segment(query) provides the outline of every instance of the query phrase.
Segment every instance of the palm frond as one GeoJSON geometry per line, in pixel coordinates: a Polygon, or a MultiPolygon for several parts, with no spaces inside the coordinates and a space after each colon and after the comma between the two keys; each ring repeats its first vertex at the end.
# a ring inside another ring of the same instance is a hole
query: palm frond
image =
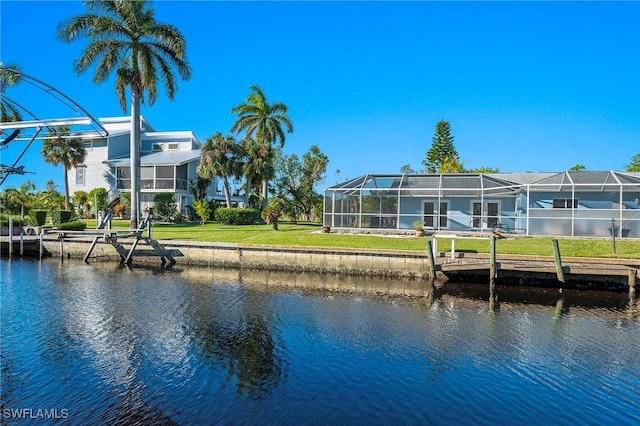
{"type": "Polygon", "coordinates": [[[117,69],[122,62],[126,60],[126,55],[128,47],[125,43],[118,41],[102,41],[98,42],[101,46],[97,46],[92,52],[93,58],[88,58],[86,63],[79,64],[77,71],[86,70],[90,64],[89,60],[93,60],[94,62],[99,59],[93,77],[93,81],[98,84],[106,80],[111,75],[113,71],[117,69]]]}
{"type": "Polygon", "coordinates": [[[116,94],[118,98],[119,103],[121,107],[126,114],[127,111],[126,92],[126,88],[130,86],[131,82],[131,75],[130,71],[125,68],[120,68],[117,72],[115,82],[116,94]]]}
{"type": "Polygon", "coordinates": [[[166,24],[157,23],[154,18],[154,12],[151,2],[144,0],[129,1],[117,0],[87,0],[85,4],[90,13],[77,16],[61,22],[57,29],[58,36],[62,41],[70,42],[82,37],[88,38],[90,42],[83,52],[82,56],[74,62],[74,69],[77,74],[83,73],[96,64],[94,82],[99,83],[104,81],[117,69],[116,90],[122,108],[126,111],[124,95],[128,84],[138,94],[144,103],[145,93],[149,104],[153,104],[158,96],[157,86],[158,78],[162,79],[169,98],[173,100],[177,87],[175,73],[185,80],[191,77],[191,71],[186,58],[186,42],[176,27],[166,24]]]}
{"type": "Polygon", "coordinates": [[[149,29],[145,33],[145,37],[149,37],[149,41],[160,46],[167,52],[171,52],[171,55],[178,59],[184,59],[186,55],[186,50],[187,44],[179,30],[174,25],[158,23],[158,24],[149,29]]]}
{"type": "Polygon", "coordinates": [[[84,14],[61,21],[57,26],[56,31],[56,35],[59,40],[68,43],[84,37],[88,35],[97,16],[92,14],[84,14]]]}

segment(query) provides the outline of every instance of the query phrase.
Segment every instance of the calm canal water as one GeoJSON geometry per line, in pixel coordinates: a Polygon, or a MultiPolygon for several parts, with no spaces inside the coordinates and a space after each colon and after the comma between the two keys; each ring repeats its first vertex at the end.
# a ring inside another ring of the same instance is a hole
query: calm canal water
{"type": "MultiPolygon", "coordinates": [[[[372,280],[188,268],[166,271],[150,268],[121,268],[114,265],[51,261],[1,260],[1,423],[6,424],[232,424],[432,424],[436,425],[497,424],[636,425],[640,423],[640,313],[636,302],[623,293],[558,292],[552,289],[497,288],[492,313],[486,286],[447,285],[433,297],[379,296],[356,289],[372,287],[372,280]]],[[[401,289],[408,284],[377,281],[376,285],[401,289]]]]}

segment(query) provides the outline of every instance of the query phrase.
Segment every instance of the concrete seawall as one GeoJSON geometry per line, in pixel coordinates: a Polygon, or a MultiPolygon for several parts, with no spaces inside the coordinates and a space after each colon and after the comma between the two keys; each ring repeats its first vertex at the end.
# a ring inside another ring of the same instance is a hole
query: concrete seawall
{"type": "MultiPolygon", "coordinates": [[[[158,252],[142,240],[133,253],[132,264],[165,266],[160,257],[161,252],[168,254],[176,260],[178,266],[201,266],[299,273],[304,272],[336,274],[355,277],[359,276],[430,280],[431,276],[429,257],[425,251],[386,250],[233,244],[226,243],[161,240],[156,244],[162,249],[158,252]]],[[[640,260],[626,259],[576,258],[566,257],[564,269],[570,273],[565,285],[558,282],[553,264],[553,256],[531,256],[499,254],[498,265],[499,270],[498,281],[505,284],[562,287],[598,288],[633,291],[640,269],[640,260]]],[[[449,253],[439,252],[436,256],[436,281],[449,281],[489,283],[487,266],[490,255],[479,253],[457,253],[454,260],[449,253]]],[[[43,240],[44,256],[84,259],[92,243],[91,236],[77,236],[60,241],[55,235],[46,235],[43,240]]],[[[121,256],[113,245],[101,239],[96,245],[88,262],[120,262],[121,256]]],[[[38,257],[40,248],[38,237],[30,237],[24,240],[24,257],[38,257]]],[[[2,240],[2,256],[7,257],[8,241],[2,240]]],[[[128,253],[132,240],[117,240],[125,244],[128,253]]],[[[18,256],[18,243],[14,241],[13,250],[14,256],[18,256]]]]}
{"type": "MultiPolygon", "coordinates": [[[[426,252],[382,250],[344,249],[286,246],[247,245],[224,243],[208,243],[160,240],[162,247],[170,252],[179,265],[218,266],[254,269],[332,273],[355,275],[369,275],[425,278],[429,277],[426,252]]],[[[92,241],[86,238],[65,239],[62,245],[57,238],[45,237],[42,245],[49,256],[69,258],[84,258],[92,241]]],[[[112,245],[100,240],[94,248],[90,261],[119,261],[119,254],[112,245]]],[[[133,264],[161,264],[158,256],[152,256],[148,246],[142,243],[134,251],[133,264]]]]}

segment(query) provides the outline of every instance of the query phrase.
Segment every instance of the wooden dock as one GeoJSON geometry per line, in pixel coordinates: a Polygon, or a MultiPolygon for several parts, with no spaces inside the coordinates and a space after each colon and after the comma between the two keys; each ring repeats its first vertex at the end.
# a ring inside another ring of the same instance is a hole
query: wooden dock
{"type": "MultiPolygon", "coordinates": [[[[564,258],[562,266],[564,273],[569,274],[603,275],[614,276],[627,276],[630,270],[640,269],[640,261],[625,259],[564,258]]],[[[520,271],[528,273],[547,273],[556,275],[557,271],[553,257],[546,258],[538,256],[518,256],[502,255],[498,257],[496,267],[498,271],[520,271]]],[[[454,259],[443,259],[441,263],[436,256],[436,264],[439,270],[443,272],[476,271],[486,270],[488,272],[490,268],[490,261],[488,256],[473,258],[467,256],[454,259]]]]}
{"type": "MultiPolygon", "coordinates": [[[[613,287],[620,290],[626,288],[631,292],[635,291],[635,285],[639,281],[640,261],[631,259],[587,258],[566,257],[561,259],[561,276],[554,256],[497,255],[495,266],[495,280],[501,284],[517,284],[534,283],[561,287],[565,286],[599,288],[609,288],[613,287]]],[[[449,253],[438,253],[435,258],[435,269],[451,280],[462,282],[477,282],[490,283],[491,265],[490,255],[478,254],[458,253],[452,260],[449,253]]]]}

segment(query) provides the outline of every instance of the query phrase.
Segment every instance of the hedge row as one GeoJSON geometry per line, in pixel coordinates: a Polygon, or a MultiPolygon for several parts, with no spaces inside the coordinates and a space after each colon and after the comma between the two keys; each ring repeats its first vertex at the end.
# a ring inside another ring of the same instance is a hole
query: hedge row
{"type": "Polygon", "coordinates": [[[80,231],[85,230],[86,226],[86,223],[82,221],[78,220],[75,221],[67,222],[59,224],[57,227],[58,230],[71,230],[80,231]]]}
{"type": "Polygon", "coordinates": [[[13,220],[13,225],[16,226],[21,226],[26,224],[25,220],[21,219],[19,215],[12,215],[0,214],[0,225],[3,226],[8,226],[9,224],[9,218],[11,217],[13,220]]]}
{"type": "Polygon", "coordinates": [[[53,226],[59,228],[60,225],[64,223],[70,222],[74,216],[74,212],[67,210],[51,210],[52,222],[53,226]]]}
{"type": "Polygon", "coordinates": [[[245,225],[255,224],[259,218],[259,210],[255,209],[233,208],[216,208],[214,215],[216,221],[222,224],[245,225]]]}
{"type": "Polygon", "coordinates": [[[45,224],[48,211],[46,210],[35,210],[35,209],[30,211],[30,215],[35,221],[37,226],[42,226],[45,224]]]}

